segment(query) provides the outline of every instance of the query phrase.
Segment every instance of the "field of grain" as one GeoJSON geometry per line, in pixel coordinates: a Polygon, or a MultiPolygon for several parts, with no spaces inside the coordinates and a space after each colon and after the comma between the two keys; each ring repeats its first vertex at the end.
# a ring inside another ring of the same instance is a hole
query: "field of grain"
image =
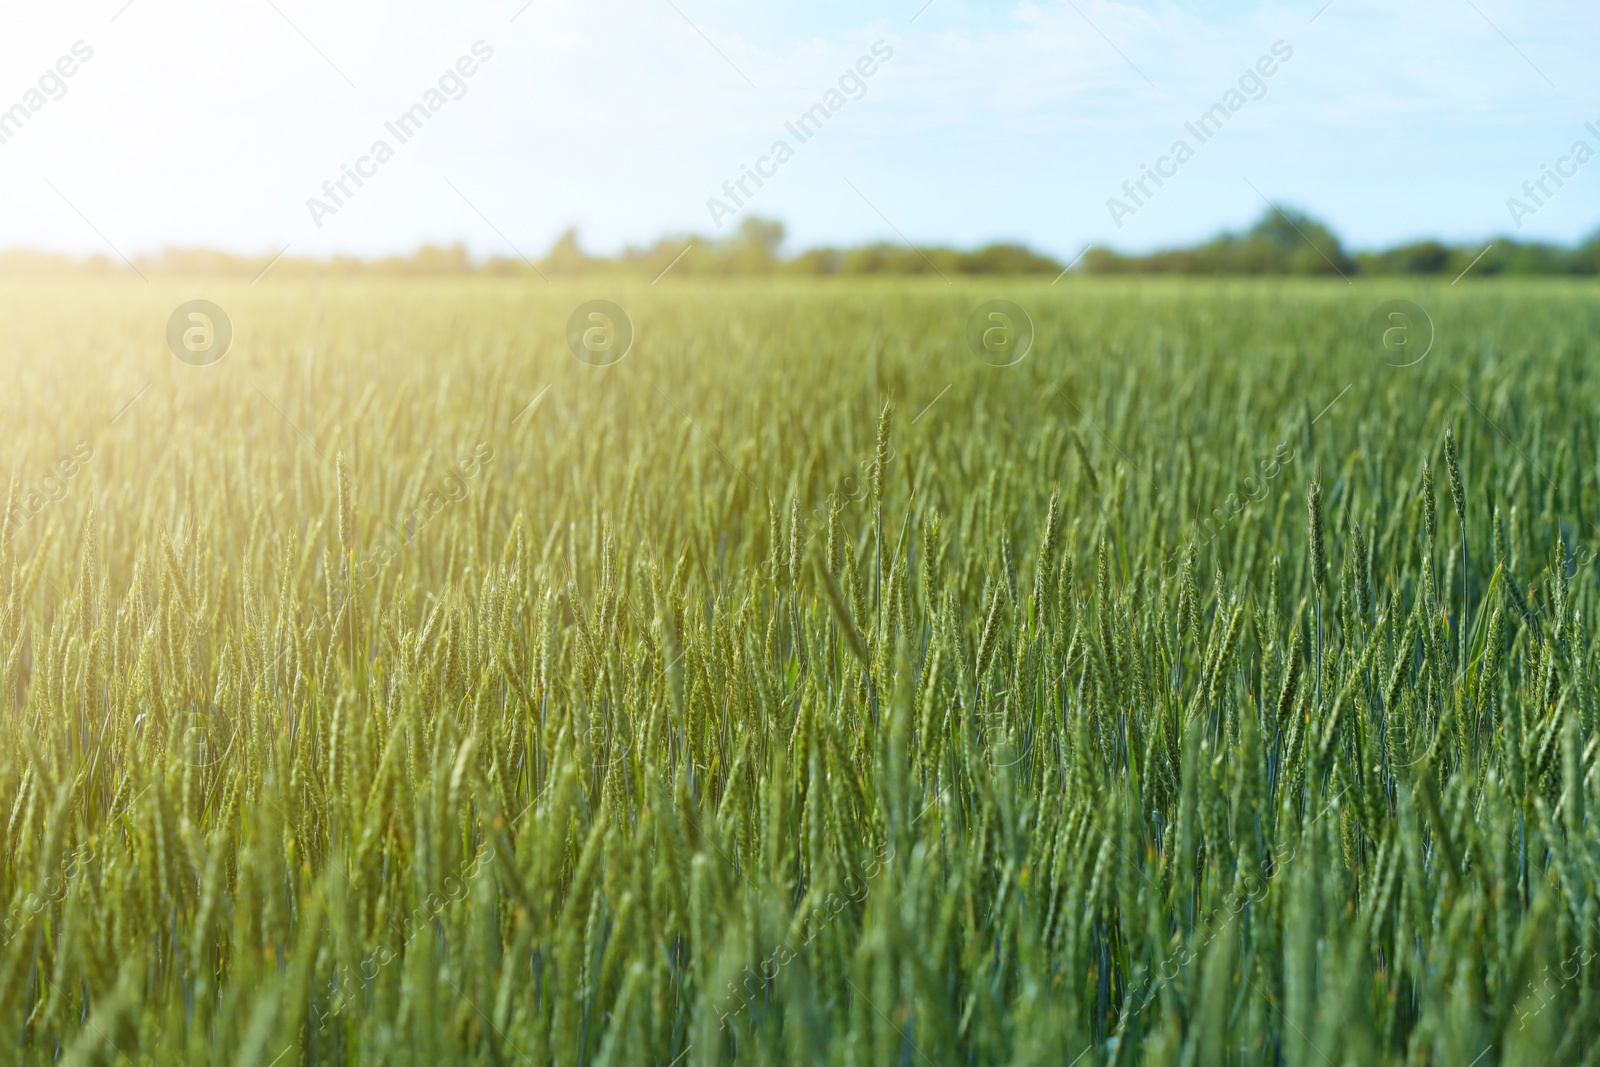
{"type": "Polygon", "coordinates": [[[1210,1064],[1561,1064],[1600,1059],[1600,804],[1596,549],[1600,548],[1599,291],[1587,283],[1092,282],[628,282],[273,280],[258,284],[10,281],[0,287],[0,425],[11,486],[0,550],[0,1062],[26,1064],[1210,1064]],[[167,351],[168,314],[194,296],[226,308],[235,340],[220,363],[191,367],[167,351]],[[594,296],[626,307],[637,336],[619,363],[594,367],[568,351],[567,317],[594,296]],[[968,350],[968,314],[991,297],[1025,307],[1037,333],[1022,362],[996,368],[968,350]],[[1395,297],[1426,308],[1436,336],[1412,366],[1369,346],[1368,316],[1395,297]]]}

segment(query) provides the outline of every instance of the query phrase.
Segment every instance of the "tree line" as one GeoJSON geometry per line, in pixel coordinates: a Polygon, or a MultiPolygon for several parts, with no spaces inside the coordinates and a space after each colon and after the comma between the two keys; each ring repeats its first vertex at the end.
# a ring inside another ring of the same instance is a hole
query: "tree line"
{"type": "MultiPolygon", "coordinates": [[[[577,229],[568,229],[538,261],[519,256],[472,257],[465,244],[425,245],[412,254],[371,259],[343,255],[324,259],[243,255],[198,248],[171,248],[131,261],[142,274],[255,278],[268,271],[278,275],[487,276],[689,276],[1036,275],[1082,274],[1095,275],[1458,275],[1470,266],[1474,275],[1600,275],[1600,231],[1573,247],[1500,237],[1485,245],[1451,245],[1430,239],[1375,251],[1350,251],[1324,223],[1291,208],[1272,206],[1245,232],[1226,232],[1196,245],[1139,255],[1093,245],[1069,265],[1018,243],[994,243],[972,250],[879,242],[849,247],[821,247],[785,254],[786,230],[780,221],[749,217],[726,239],[675,234],[607,256],[583,250],[577,229]]],[[[111,275],[128,272],[128,263],[103,255],[80,257],[26,250],[0,251],[0,275],[111,275]]]]}

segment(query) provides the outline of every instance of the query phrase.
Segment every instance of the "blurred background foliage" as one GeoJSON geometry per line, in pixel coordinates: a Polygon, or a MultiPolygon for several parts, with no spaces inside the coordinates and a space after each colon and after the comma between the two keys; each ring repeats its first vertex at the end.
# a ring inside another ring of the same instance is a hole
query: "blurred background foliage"
{"type": "MultiPolygon", "coordinates": [[[[750,216],[725,238],[673,233],[644,246],[629,246],[612,256],[584,251],[577,228],[565,230],[540,260],[500,255],[476,259],[463,244],[421,247],[411,255],[372,259],[338,256],[325,260],[240,255],[199,248],[171,248],[132,260],[145,275],[253,278],[267,271],[293,276],[449,276],[479,274],[539,277],[609,275],[656,277],[665,272],[687,276],[842,275],[1057,275],[1066,270],[1084,274],[1457,276],[1470,266],[1474,275],[1592,275],[1600,273],[1600,230],[1575,247],[1498,238],[1485,245],[1449,245],[1430,239],[1378,251],[1349,251],[1328,226],[1295,209],[1272,205],[1246,232],[1222,234],[1194,246],[1133,255],[1094,245],[1068,264],[1017,243],[995,243],[970,251],[882,242],[847,248],[821,247],[785,254],[786,228],[778,221],[750,216]]],[[[0,251],[0,275],[128,275],[127,265],[101,254],[83,258],[26,250],[0,251]]]]}

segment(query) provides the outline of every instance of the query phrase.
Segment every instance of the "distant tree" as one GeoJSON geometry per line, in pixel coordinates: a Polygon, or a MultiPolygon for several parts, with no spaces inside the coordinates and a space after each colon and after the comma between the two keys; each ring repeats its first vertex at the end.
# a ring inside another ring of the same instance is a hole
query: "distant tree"
{"type": "Polygon", "coordinates": [[[1409,274],[1430,275],[1443,273],[1449,270],[1455,257],[1453,250],[1437,241],[1423,241],[1376,253],[1362,253],[1355,258],[1362,273],[1377,274],[1409,274]]]}
{"type": "Polygon", "coordinates": [[[1600,274],[1600,232],[1590,237],[1572,253],[1572,268],[1574,273],[1588,275],[1600,274]]]}
{"type": "Polygon", "coordinates": [[[742,274],[770,273],[779,263],[778,253],[785,239],[785,228],[781,222],[751,216],[744,220],[722,250],[728,272],[742,274]]]}
{"type": "Polygon", "coordinates": [[[786,273],[799,274],[825,275],[838,273],[841,268],[841,253],[835,248],[817,248],[800,253],[783,264],[780,269],[786,273]]]}
{"type": "Polygon", "coordinates": [[[1060,272],[1062,266],[1051,258],[1038,254],[1019,244],[993,244],[973,252],[956,254],[956,266],[959,271],[970,274],[1018,275],[1025,274],[1055,274],[1060,272]]]}
{"type": "Polygon", "coordinates": [[[1319,275],[1339,273],[1348,275],[1356,272],[1356,263],[1347,255],[1337,237],[1326,226],[1307,215],[1274,205],[1245,234],[1224,233],[1193,248],[1161,251],[1142,257],[1123,256],[1106,249],[1091,249],[1084,257],[1084,269],[1090,273],[1242,274],[1250,275],[1281,274],[1319,275]]]}
{"type": "Polygon", "coordinates": [[[573,274],[582,273],[593,266],[594,262],[580,247],[577,227],[569,227],[558,238],[539,265],[542,270],[548,273],[573,274]]]}
{"type": "Polygon", "coordinates": [[[424,245],[409,258],[397,258],[396,265],[398,273],[424,275],[466,274],[473,269],[466,246],[458,243],[447,246],[424,245]]]}
{"type": "Polygon", "coordinates": [[[1356,266],[1344,252],[1339,240],[1326,226],[1303,213],[1271,205],[1248,234],[1247,241],[1266,245],[1275,254],[1260,258],[1263,266],[1280,268],[1276,272],[1299,274],[1352,273],[1356,266]]]}

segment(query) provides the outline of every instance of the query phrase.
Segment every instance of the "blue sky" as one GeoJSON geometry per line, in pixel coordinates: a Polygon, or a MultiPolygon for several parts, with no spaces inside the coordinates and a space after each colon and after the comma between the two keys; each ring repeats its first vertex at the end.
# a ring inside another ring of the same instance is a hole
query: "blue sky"
{"type": "Polygon", "coordinates": [[[1402,7],[1366,0],[1248,3],[922,0],[741,4],[726,0],[542,0],[453,5],[243,0],[224,8],[194,0],[54,4],[0,16],[0,111],[20,103],[78,40],[94,51],[0,148],[0,246],[137,253],[176,243],[258,252],[382,254],[461,239],[479,254],[540,255],[564,228],[578,225],[586,247],[604,252],[673,232],[714,232],[707,201],[785,137],[795,151],[739,210],[785,221],[794,247],[881,239],[963,245],[1014,239],[1069,259],[1091,241],[1135,251],[1187,242],[1251,222],[1268,198],[1310,211],[1359,248],[1430,236],[1469,243],[1498,234],[1570,242],[1600,229],[1600,161],[1561,164],[1571,174],[1515,227],[1506,202],[1584,139],[1600,151],[1600,65],[1600,8],[1565,0],[1535,6],[1504,0],[1422,0],[1402,7]],[[880,40],[893,54],[804,145],[784,130],[880,40]],[[403,146],[386,129],[480,41],[493,53],[403,146]],[[1204,146],[1184,130],[1279,43],[1293,52],[1204,146]],[[1199,150],[1132,213],[1115,220],[1106,202],[1184,138],[1199,150]],[[382,140],[394,154],[316,218],[309,202],[382,140]]]}

